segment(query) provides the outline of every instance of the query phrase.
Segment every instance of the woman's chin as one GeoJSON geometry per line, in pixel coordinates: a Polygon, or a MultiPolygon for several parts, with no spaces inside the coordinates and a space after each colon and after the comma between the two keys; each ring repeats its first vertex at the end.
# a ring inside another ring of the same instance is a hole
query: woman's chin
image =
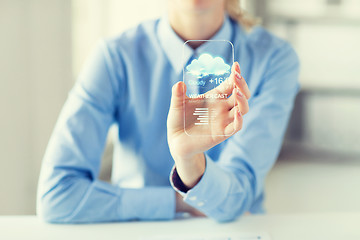
{"type": "Polygon", "coordinates": [[[183,8],[184,10],[193,11],[206,11],[215,7],[219,5],[219,2],[223,2],[219,0],[176,0],[178,5],[179,6],[183,8]]]}

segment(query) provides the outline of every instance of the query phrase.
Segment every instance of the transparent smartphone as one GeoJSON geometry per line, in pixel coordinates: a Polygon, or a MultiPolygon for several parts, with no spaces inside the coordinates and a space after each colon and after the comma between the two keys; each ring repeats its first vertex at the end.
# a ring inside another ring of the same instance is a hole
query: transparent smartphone
{"type": "Polygon", "coordinates": [[[231,135],[232,133],[225,134],[224,128],[229,124],[228,113],[232,103],[235,107],[235,100],[229,103],[233,85],[229,80],[234,59],[234,48],[231,42],[224,40],[190,40],[184,43],[184,48],[189,48],[191,43],[202,44],[195,51],[195,53],[190,60],[184,58],[184,61],[188,61],[183,70],[183,80],[186,86],[186,96],[184,100],[184,131],[191,136],[214,136],[231,135]]]}

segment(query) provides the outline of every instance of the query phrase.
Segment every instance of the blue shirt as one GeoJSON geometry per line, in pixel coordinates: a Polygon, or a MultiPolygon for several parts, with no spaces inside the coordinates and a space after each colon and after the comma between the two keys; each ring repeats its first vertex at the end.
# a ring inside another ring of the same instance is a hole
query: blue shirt
{"type": "MultiPolygon", "coordinates": [[[[167,144],[166,123],[171,96],[171,88],[177,82],[182,80],[182,70],[195,51],[189,48],[185,49],[183,59],[183,42],[171,28],[168,19],[164,18],[142,23],[114,38],[101,42],[85,65],[62,110],[50,140],[44,157],[38,189],[38,212],[46,221],[71,223],[117,221],[138,219],[142,220],[173,219],[175,215],[175,190],[180,191],[181,182],[175,173],[169,178],[174,163],[167,144]],[[112,184],[98,180],[99,169],[109,127],[115,123],[117,127],[115,137],[112,184]]],[[[298,78],[299,64],[297,56],[289,44],[275,37],[260,27],[255,27],[249,34],[237,23],[226,17],[223,25],[212,39],[228,40],[233,43],[235,51],[235,60],[240,63],[242,73],[253,95],[249,101],[250,111],[244,118],[243,129],[232,137],[206,152],[206,170],[199,183],[189,191],[182,192],[185,202],[198,209],[210,217],[220,221],[231,220],[248,211],[255,213],[263,212],[263,195],[265,178],[276,160],[298,88],[298,78]]],[[[196,49],[197,54],[204,52],[212,43],[208,42],[196,49]]]]}

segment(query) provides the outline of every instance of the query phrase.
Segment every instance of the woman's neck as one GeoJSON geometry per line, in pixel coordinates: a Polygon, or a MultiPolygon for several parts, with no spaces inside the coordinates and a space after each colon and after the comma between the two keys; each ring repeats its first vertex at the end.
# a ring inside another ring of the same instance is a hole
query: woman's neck
{"type": "MultiPolygon", "coordinates": [[[[170,24],[173,29],[177,34],[177,35],[185,41],[190,40],[205,40],[209,39],[216,34],[216,33],[221,27],[223,23],[224,19],[224,9],[216,9],[212,11],[196,12],[192,12],[180,11],[174,8],[174,6],[169,6],[169,18],[170,24]]],[[[201,45],[201,42],[191,42],[190,45],[194,49],[201,45]]]]}

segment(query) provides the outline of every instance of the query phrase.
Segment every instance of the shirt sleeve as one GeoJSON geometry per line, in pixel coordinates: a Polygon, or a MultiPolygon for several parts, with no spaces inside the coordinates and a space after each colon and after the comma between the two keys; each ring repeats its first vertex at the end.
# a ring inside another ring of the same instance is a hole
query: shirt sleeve
{"type": "Polygon", "coordinates": [[[185,202],[218,221],[231,221],[248,211],[253,211],[252,206],[256,205],[263,195],[265,177],[275,162],[281,147],[282,141],[293,106],[294,99],[299,89],[298,79],[299,67],[298,57],[290,45],[286,44],[274,52],[264,74],[262,83],[258,90],[249,101],[250,111],[244,117],[243,129],[228,139],[225,143],[216,162],[206,153],[206,169],[198,184],[191,189],[184,187],[174,168],[170,176],[171,183],[175,190],[182,194],[185,202]]]}
{"type": "Polygon", "coordinates": [[[175,193],[171,187],[155,187],[139,189],[124,189],[98,180],[101,157],[103,152],[109,127],[115,122],[119,102],[121,101],[121,82],[123,78],[120,60],[112,54],[106,42],[101,42],[87,62],[68,98],[61,112],[50,140],[44,157],[38,186],[37,207],[38,215],[48,222],[61,223],[101,222],[131,220],[136,219],[144,220],[161,219],[172,219],[175,214],[175,193]]]}

